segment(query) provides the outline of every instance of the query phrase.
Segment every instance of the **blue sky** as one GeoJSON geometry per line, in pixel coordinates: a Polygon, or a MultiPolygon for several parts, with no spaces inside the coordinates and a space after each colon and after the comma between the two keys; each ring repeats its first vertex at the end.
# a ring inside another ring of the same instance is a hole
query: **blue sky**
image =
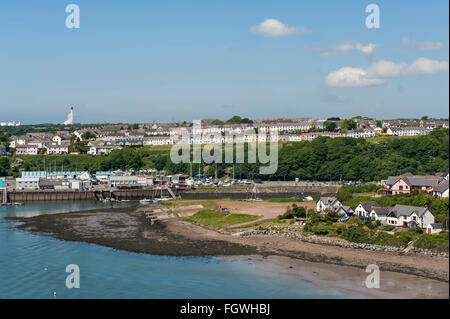
{"type": "Polygon", "coordinates": [[[216,117],[224,119],[236,114],[256,119],[276,117],[320,117],[365,115],[380,118],[417,117],[424,115],[447,118],[449,102],[449,76],[448,71],[449,49],[449,10],[447,1],[324,1],[167,0],[163,1],[45,0],[2,0],[0,4],[0,121],[20,121],[24,123],[63,122],[70,106],[75,106],[75,121],[84,123],[174,121],[216,117]],[[67,29],[65,7],[71,3],[78,4],[81,14],[81,29],[67,29]],[[380,29],[367,29],[365,8],[371,2],[380,6],[380,29]]]}

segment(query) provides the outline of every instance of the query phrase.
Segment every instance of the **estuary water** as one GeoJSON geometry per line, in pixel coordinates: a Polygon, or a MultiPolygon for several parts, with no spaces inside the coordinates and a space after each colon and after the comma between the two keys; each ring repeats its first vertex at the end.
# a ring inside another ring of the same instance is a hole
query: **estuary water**
{"type": "Polygon", "coordinates": [[[40,202],[28,203],[22,206],[0,206],[0,298],[231,298],[334,298],[365,297],[347,291],[317,286],[307,281],[283,273],[276,265],[253,260],[246,257],[227,258],[215,257],[169,257],[132,253],[86,243],[58,240],[46,235],[38,235],[14,228],[15,222],[5,219],[6,216],[31,216],[53,212],[66,212],[105,207],[109,208],[113,204],[90,201],[40,202]],[[80,288],[66,288],[66,266],[70,264],[77,264],[80,270],[80,288]]]}

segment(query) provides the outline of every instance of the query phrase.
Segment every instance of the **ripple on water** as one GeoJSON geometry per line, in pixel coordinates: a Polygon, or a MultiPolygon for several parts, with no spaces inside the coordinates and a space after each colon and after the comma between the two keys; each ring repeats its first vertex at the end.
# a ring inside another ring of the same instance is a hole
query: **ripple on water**
{"type": "Polygon", "coordinates": [[[255,261],[249,261],[245,258],[226,259],[211,257],[172,257],[156,256],[119,251],[109,248],[86,243],[60,241],[48,236],[35,235],[25,231],[14,229],[14,222],[2,220],[3,216],[13,213],[32,213],[38,211],[47,212],[52,210],[67,211],[100,207],[98,202],[57,202],[55,203],[37,203],[15,207],[0,207],[0,283],[0,298],[53,298],[53,291],[57,292],[57,298],[279,298],[342,297],[341,292],[320,288],[294,277],[279,274],[269,265],[262,267],[255,267],[255,261]],[[67,274],[65,270],[68,264],[76,264],[80,266],[81,289],[68,289],[64,286],[67,274]]]}

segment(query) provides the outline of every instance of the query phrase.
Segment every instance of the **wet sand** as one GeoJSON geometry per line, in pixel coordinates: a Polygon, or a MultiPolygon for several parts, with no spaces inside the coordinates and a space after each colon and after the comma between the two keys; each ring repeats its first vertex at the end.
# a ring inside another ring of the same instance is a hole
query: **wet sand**
{"type": "Polygon", "coordinates": [[[250,256],[256,261],[267,260],[278,266],[280,271],[326,287],[334,287],[372,298],[448,298],[448,281],[449,267],[448,258],[414,255],[401,255],[397,253],[367,251],[359,249],[353,249],[307,243],[297,240],[279,237],[260,235],[240,237],[210,229],[184,221],[161,205],[148,205],[135,208],[100,209],[96,210],[13,219],[22,222],[17,227],[34,232],[49,235],[62,240],[87,242],[127,251],[159,255],[176,256],[231,256],[250,256]],[[368,274],[364,270],[368,264],[377,264],[381,271],[380,289],[367,289],[363,283],[368,274]]]}
{"type": "Polygon", "coordinates": [[[341,266],[322,263],[311,262],[283,256],[270,256],[266,257],[258,256],[250,256],[251,261],[256,268],[263,269],[267,268],[267,263],[275,264],[275,268],[267,269],[269,271],[273,271],[279,274],[297,277],[302,280],[310,282],[317,286],[328,287],[343,291],[346,295],[350,294],[352,298],[405,299],[449,299],[449,287],[448,283],[400,273],[385,271],[380,272],[380,288],[367,288],[365,284],[366,277],[371,273],[365,272],[365,269],[347,266],[341,266]]]}

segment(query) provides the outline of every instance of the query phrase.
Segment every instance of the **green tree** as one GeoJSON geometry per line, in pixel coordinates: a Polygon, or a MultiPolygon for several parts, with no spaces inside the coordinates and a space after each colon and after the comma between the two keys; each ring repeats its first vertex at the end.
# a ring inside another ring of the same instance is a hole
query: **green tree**
{"type": "Polygon", "coordinates": [[[5,157],[0,157],[0,176],[7,176],[10,169],[10,162],[9,158],[5,157]]]}
{"type": "Polygon", "coordinates": [[[222,125],[224,124],[223,121],[219,120],[220,119],[216,119],[212,121],[211,124],[214,125],[222,125]]]}
{"type": "Polygon", "coordinates": [[[341,127],[343,131],[349,130],[353,130],[357,128],[357,124],[354,120],[350,119],[347,119],[343,121],[341,127]]]}
{"type": "Polygon", "coordinates": [[[239,116],[236,115],[226,121],[227,124],[241,124],[242,120],[243,119],[239,116]]]}
{"type": "Polygon", "coordinates": [[[328,120],[324,122],[324,127],[325,131],[332,132],[334,132],[336,130],[337,126],[335,122],[333,121],[328,120]]]}
{"type": "Polygon", "coordinates": [[[81,136],[83,140],[95,139],[96,137],[96,135],[91,132],[87,131],[85,132],[81,135],[81,136]]]}

